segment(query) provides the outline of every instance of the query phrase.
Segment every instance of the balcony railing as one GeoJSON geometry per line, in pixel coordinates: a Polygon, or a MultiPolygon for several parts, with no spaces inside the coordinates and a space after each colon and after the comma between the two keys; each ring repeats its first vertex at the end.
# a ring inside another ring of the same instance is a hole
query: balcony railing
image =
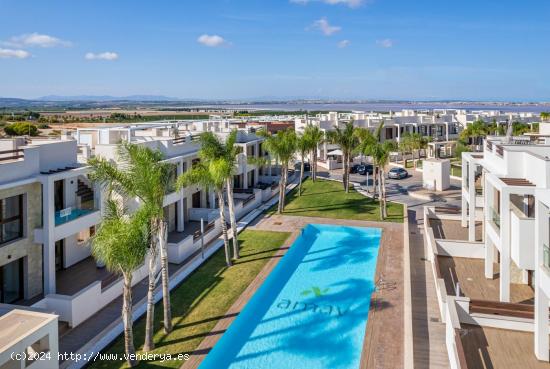
{"type": "Polygon", "coordinates": [[[68,207],[70,208],[63,209],[55,212],[55,227],[69,222],[97,211],[97,209],[91,208],[78,208],[68,207]]]}
{"type": "Polygon", "coordinates": [[[500,229],[500,224],[501,218],[500,220],[500,215],[495,209],[491,208],[490,211],[492,221],[495,225],[497,227],[500,229]]]}
{"type": "Polygon", "coordinates": [[[550,269],[550,248],[547,244],[543,244],[543,264],[546,268],[550,269]]]}

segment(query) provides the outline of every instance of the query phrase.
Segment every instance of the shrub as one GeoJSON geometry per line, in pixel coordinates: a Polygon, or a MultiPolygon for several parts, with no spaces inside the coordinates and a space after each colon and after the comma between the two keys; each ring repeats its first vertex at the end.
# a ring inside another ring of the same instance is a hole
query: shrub
{"type": "Polygon", "coordinates": [[[21,136],[25,135],[36,136],[38,135],[38,128],[33,124],[26,122],[17,122],[4,127],[4,131],[7,135],[14,136],[21,136]]]}

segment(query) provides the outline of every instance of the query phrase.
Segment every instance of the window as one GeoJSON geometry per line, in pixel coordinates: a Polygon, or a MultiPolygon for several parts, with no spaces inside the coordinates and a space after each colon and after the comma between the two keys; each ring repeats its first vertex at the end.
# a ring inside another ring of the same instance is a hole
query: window
{"type": "Polygon", "coordinates": [[[0,245],[16,239],[23,237],[23,195],[19,195],[0,200],[0,245]]]}

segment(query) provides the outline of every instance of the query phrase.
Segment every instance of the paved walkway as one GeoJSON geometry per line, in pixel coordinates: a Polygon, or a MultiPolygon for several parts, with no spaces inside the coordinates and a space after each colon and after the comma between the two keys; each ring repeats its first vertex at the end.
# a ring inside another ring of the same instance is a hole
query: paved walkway
{"type": "Polygon", "coordinates": [[[409,211],[409,237],[411,256],[412,311],[414,346],[414,369],[442,369],[449,368],[449,363],[445,341],[445,324],[441,322],[434,282],[430,263],[426,258],[424,240],[422,233],[422,218],[417,223],[417,212],[409,211]]]}

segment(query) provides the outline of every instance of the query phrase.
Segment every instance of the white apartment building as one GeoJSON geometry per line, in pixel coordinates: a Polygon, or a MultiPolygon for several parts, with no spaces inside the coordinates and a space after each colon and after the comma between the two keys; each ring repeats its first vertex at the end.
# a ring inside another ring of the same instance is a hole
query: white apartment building
{"type": "Polygon", "coordinates": [[[485,243],[485,277],[492,279],[494,274],[493,265],[499,263],[500,301],[510,302],[510,283],[516,283],[534,285],[535,257],[534,239],[535,231],[535,203],[537,189],[550,189],[550,144],[536,144],[522,138],[488,137],[485,143],[483,153],[463,153],[462,218],[463,227],[468,225],[470,242],[474,240],[475,221],[482,219],[484,224],[483,239],[485,243]]]}
{"type": "MultiPolygon", "coordinates": [[[[89,167],[84,164],[89,157],[98,156],[117,161],[117,145],[122,139],[163,152],[166,161],[174,164],[174,177],[185,172],[198,160],[199,133],[210,130],[223,138],[229,133],[229,125],[222,122],[204,121],[186,122],[162,123],[80,129],[75,134],[76,140],[66,135],[59,140],[21,139],[0,140],[0,281],[0,303],[27,305],[58,314],[60,320],[73,327],[80,324],[120,295],[122,288],[120,280],[92,259],[89,241],[101,219],[102,199],[101,189],[88,180],[89,167]]],[[[181,264],[201,248],[201,242],[207,243],[217,237],[221,230],[216,195],[194,185],[178,191],[174,189],[165,195],[164,203],[169,232],[168,239],[169,263],[181,264]]],[[[248,131],[238,131],[237,145],[241,147],[235,170],[235,207],[238,218],[243,216],[273,195],[272,182],[278,179],[277,172],[270,167],[260,168],[250,163],[250,156],[267,155],[260,145],[263,139],[248,131]]],[[[136,284],[148,275],[145,265],[136,271],[133,279],[136,284]]],[[[130,209],[138,206],[137,200],[132,200],[127,204],[130,209]]]]}

